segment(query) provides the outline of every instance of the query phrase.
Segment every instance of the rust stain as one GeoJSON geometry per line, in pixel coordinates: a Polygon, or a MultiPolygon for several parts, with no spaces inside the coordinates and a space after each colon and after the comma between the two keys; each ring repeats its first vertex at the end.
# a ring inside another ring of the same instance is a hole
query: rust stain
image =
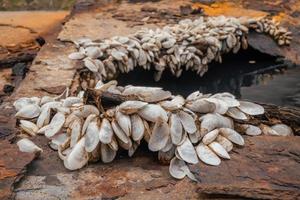
{"type": "Polygon", "coordinates": [[[241,6],[240,5],[229,2],[217,2],[210,5],[207,5],[199,3],[194,3],[193,6],[194,9],[201,8],[203,9],[205,14],[209,16],[216,16],[223,15],[237,17],[245,16],[257,18],[266,16],[268,13],[261,11],[249,9],[246,9],[241,6]]]}
{"type": "Polygon", "coordinates": [[[0,180],[2,180],[9,177],[13,177],[17,175],[16,171],[15,171],[11,169],[7,169],[5,166],[5,164],[3,160],[0,160],[0,180]]]}
{"type": "Polygon", "coordinates": [[[35,158],[34,154],[25,153],[19,152],[18,148],[16,145],[12,144],[6,140],[0,140],[1,151],[0,152],[0,176],[1,186],[0,199],[10,199],[12,195],[12,191],[15,181],[19,179],[23,172],[25,167],[35,158]]]}

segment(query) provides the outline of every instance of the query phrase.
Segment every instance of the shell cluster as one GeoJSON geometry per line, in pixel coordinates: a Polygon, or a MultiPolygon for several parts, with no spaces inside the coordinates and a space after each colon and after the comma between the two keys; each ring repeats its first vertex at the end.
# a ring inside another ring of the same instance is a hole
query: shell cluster
{"type": "Polygon", "coordinates": [[[84,66],[94,73],[97,80],[109,80],[113,79],[120,73],[127,73],[131,71],[136,67],[141,67],[146,70],[155,69],[156,72],[154,76],[155,80],[159,80],[166,69],[178,78],[181,75],[184,69],[194,71],[201,76],[208,70],[208,64],[213,61],[222,62],[222,55],[229,52],[237,53],[241,48],[246,49],[248,46],[247,35],[250,30],[268,34],[275,39],[279,45],[289,45],[292,38],[291,33],[274,21],[266,18],[258,19],[238,18],[220,16],[216,17],[201,17],[193,21],[189,19],[182,20],[178,24],[171,26],[166,26],[160,29],[153,30],[149,29],[143,29],[129,36],[117,36],[107,39],[96,41],[86,38],[74,42],[79,50],[69,55],[69,59],[83,60],[84,66]]]}
{"type": "Polygon", "coordinates": [[[181,179],[187,176],[195,181],[194,175],[190,172],[187,164],[195,164],[200,161],[209,165],[219,165],[221,161],[231,159],[229,154],[235,145],[244,146],[244,135],[256,136],[262,134],[281,136],[293,135],[293,131],[287,125],[279,124],[271,127],[263,124],[256,126],[247,123],[251,116],[264,114],[264,110],[262,106],[250,102],[237,100],[233,95],[228,93],[208,94],[203,94],[197,91],[184,98],[179,95],[175,96],[159,87],[118,86],[116,81],[105,83],[99,81],[94,89],[100,93],[106,92],[124,97],[136,97],[132,100],[127,100],[116,106],[108,108],[99,108],[94,105],[85,103],[83,97],[83,90],[76,96],[69,96],[67,91],[57,97],[45,96],[41,98],[35,97],[24,97],[14,101],[14,106],[17,111],[16,115],[23,137],[17,144],[22,152],[41,152],[43,151],[26,137],[41,134],[49,139],[49,146],[53,149],[58,151],[58,155],[63,161],[65,167],[70,170],[79,169],[92,162],[100,160],[105,163],[113,162],[118,150],[123,149],[128,151],[128,156],[132,156],[143,140],[147,142],[149,151],[158,152],[158,158],[161,162],[170,163],[169,172],[175,179],[181,179]],[[237,119],[240,123],[233,123],[237,119]]]}

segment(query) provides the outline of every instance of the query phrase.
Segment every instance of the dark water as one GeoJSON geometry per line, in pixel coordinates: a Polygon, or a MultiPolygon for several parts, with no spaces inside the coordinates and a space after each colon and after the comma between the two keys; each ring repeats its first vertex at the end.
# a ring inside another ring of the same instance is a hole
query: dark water
{"type": "Polygon", "coordinates": [[[180,94],[185,96],[197,90],[204,93],[230,92],[239,98],[285,106],[293,106],[300,107],[300,67],[288,67],[277,59],[267,55],[258,53],[252,49],[240,52],[239,54],[225,56],[223,60],[223,64],[218,64],[214,63],[209,66],[209,71],[202,77],[200,77],[194,73],[189,71],[185,71],[180,78],[176,78],[169,73],[164,72],[162,79],[158,82],[153,81],[153,71],[136,70],[128,74],[121,74],[118,79],[119,84],[124,85],[131,84],[135,85],[158,86],[170,91],[174,94],[180,94]],[[249,61],[256,61],[253,65],[249,61]]]}
{"type": "Polygon", "coordinates": [[[70,9],[76,0],[0,0],[0,11],[11,11],[30,10],[65,10],[70,9]]]}

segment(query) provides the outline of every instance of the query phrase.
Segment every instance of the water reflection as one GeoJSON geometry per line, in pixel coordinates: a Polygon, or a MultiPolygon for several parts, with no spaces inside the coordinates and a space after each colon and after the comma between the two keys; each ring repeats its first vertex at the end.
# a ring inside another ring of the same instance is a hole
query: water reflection
{"type": "MultiPolygon", "coordinates": [[[[225,57],[222,65],[218,64],[212,64],[210,67],[208,72],[202,77],[200,77],[194,73],[189,71],[185,71],[180,78],[176,78],[169,73],[164,73],[162,79],[158,82],[153,81],[153,71],[136,70],[128,74],[121,74],[118,79],[119,84],[124,85],[131,84],[149,86],[159,86],[170,91],[174,94],[179,94],[186,96],[192,92],[198,90],[205,93],[230,92],[239,98],[243,98],[270,103],[284,104],[281,102],[276,101],[276,98],[285,98],[286,95],[282,96],[274,94],[273,97],[267,99],[263,98],[265,90],[269,90],[272,89],[277,90],[280,85],[276,85],[272,88],[260,89],[260,93],[258,96],[255,90],[251,89],[261,85],[266,85],[272,80],[274,76],[283,76],[287,68],[283,63],[276,62],[276,58],[263,54],[259,54],[253,50],[248,50],[235,55],[229,55],[225,57]]],[[[294,105],[291,101],[291,103],[284,102],[285,104],[294,105]]],[[[267,92],[266,95],[271,96],[267,92]]]]}

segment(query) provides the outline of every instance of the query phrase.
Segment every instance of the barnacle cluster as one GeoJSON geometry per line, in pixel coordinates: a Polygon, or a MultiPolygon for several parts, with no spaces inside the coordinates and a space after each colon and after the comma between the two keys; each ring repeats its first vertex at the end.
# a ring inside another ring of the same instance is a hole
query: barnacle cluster
{"type": "Polygon", "coordinates": [[[160,29],[144,29],[128,36],[116,36],[111,38],[98,41],[93,41],[87,38],[81,39],[73,42],[77,45],[78,51],[70,54],[69,58],[77,60],[83,60],[84,66],[94,73],[97,80],[109,80],[113,79],[120,73],[128,73],[137,67],[141,67],[146,70],[154,69],[156,72],[154,76],[155,80],[159,80],[165,70],[169,70],[174,76],[178,77],[182,74],[183,70],[190,70],[194,71],[201,76],[208,70],[208,64],[213,61],[222,62],[222,55],[231,52],[236,53],[241,49],[247,49],[248,45],[247,38],[248,32],[252,30],[257,32],[269,34],[280,45],[286,45],[290,44],[292,38],[291,33],[274,21],[267,18],[258,19],[238,18],[220,16],[216,17],[201,17],[193,21],[189,19],[182,20],[178,24],[171,26],[166,26],[160,29]]]}
{"type": "Polygon", "coordinates": [[[235,53],[241,48],[247,48],[247,34],[250,29],[270,34],[281,45],[290,43],[291,37],[290,33],[271,20],[263,19],[258,20],[241,18],[221,17],[202,17],[194,21],[184,20],[173,26],[168,26],[155,30],[145,29],[127,37],[115,37],[99,41],[84,39],[75,42],[78,48],[78,52],[70,54],[69,58],[83,60],[84,64],[94,76],[87,78],[81,77],[83,82],[87,82],[77,96],[70,96],[67,89],[61,96],[53,97],[48,96],[40,97],[24,97],[13,102],[23,138],[17,142],[20,150],[26,152],[41,152],[42,149],[29,140],[27,136],[43,135],[48,138],[50,147],[57,151],[67,169],[74,170],[84,167],[87,163],[100,160],[105,163],[112,162],[120,149],[128,150],[128,156],[132,156],[143,140],[147,142],[149,151],[158,152],[158,158],[161,162],[170,163],[169,170],[170,174],[177,179],[181,179],[187,176],[195,181],[194,175],[190,172],[187,164],[195,164],[199,162],[203,162],[209,165],[219,165],[223,159],[231,159],[229,154],[235,145],[244,146],[244,135],[256,136],[261,134],[281,136],[288,136],[293,135],[292,129],[286,125],[280,123],[270,127],[264,124],[254,125],[248,122],[252,116],[264,114],[264,108],[257,104],[246,101],[237,100],[231,93],[203,94],[198,91],[194,92],[185,98],[179,95],[174,95],[158,87],[146,87],[129,85],[124,87],[117,85],[117,81],[111,81],[106,83],[102,81],[114,78],[119,73],[128,72],[139,66],[147,69],[154,68],[157,72],[154,79],[159,80],[164,70],[168,69],[176,76],[180,76],[184,68],[195,71],[202,76],[208,69],[208,64],[214,60],[222,62],[222,55],[231,51],[235,53]],[[105,93],[120,97],[123,101],[115,106],[105,107],[102,103],[101,99],[105,93]],[[97,97],[92,101],[87,101],[91,95],[88,90],[93,90],[97,97]]]}
{"type": "MultiPolygon", "coordinates": [[[[165,163],[170,162],[170,174],[175,178],[180,179],[186,176],[195,179],[186,164],[195,164],[201,161],[209,165],[219,165],[222,159],[230,159],[229,153],[235,145],[244,146],[243,134],[255,136],[262,134],[282,136],[293,135],[293,131],[287,126],[281,123],[271,127],[263,124],[256,126],[246,123],[252,115],[260,115],[264,113],[264,108],[260,105],[245,101],[239,101],[230,93],[220,93],[212,95],[205,95],[197,91],[184,98],[180,95],[174,96],[168,91],[155,87],[125,86],[118,86],[116,81],[112,81],[105,84],[99,81],[96,86],[95,90],[100,95],[105,92],[125,98],[129,98],[133,100],[127,100],[118,105],[107,108],[99,108],[93,104],[87,104],[82,97],[83,91],[77,96],[69,96],[65,93],[57,97],[45,96],[41,98],[35,97],[18,99],[14,104],[17,111],[16,116],[20,121],[20,127],[25,134],[32,136],[41,134],[48,138],[50,147],[58,152],[59,157],[63,160],[65,167],[70,170],[80,169],[90,161],[96,161],[101,160],[105,163],[112,162],[120,149],[128,150],[128,156],[132,156],[143,140],[147,141],[149,150],[158,153],[158,159],[165,163]],[[234,119],[242,120],[242,123],[234,123],[234,119]]],[[[28,139],[24,138],[18,142],[21,151],[30,152],[38,152],[43,151],[28,139]]]]}

